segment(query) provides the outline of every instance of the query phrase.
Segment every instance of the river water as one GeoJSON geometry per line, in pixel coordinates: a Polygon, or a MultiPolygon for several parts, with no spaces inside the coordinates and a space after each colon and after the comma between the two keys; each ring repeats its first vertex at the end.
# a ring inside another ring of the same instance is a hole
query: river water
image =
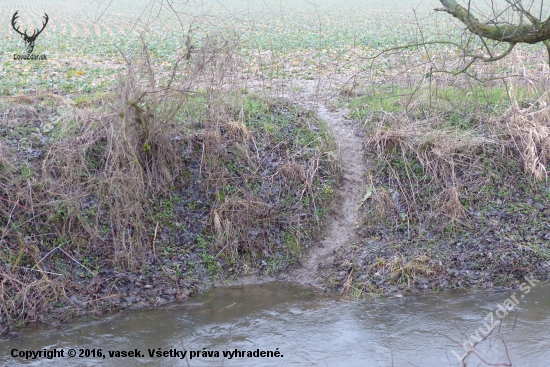
{"type": "MultiPolygon", "coordinates": [[[[286,283],[269,283],[235,288],[218,288],[183,303],[159,310],[126,312],[99,319],[83,320],[65,325],[58,329],[49,328],[26,330],[17,337],[0,339],[0,366],[34,365],[39,366],[120,366],[143,365],[176,366],[379,366],[460,366],[458,357],[465,353],[462,345],[466,337],[474,341],[476,331],[482,338],[485,323],[490,326],[506,313],[500,309],[511,306],[511,290],[495,289],[487,291],[451,291],[434,294],[408,295],[403,297],[381,296],[355,301],[327,294],[319,290],[286,283]],[[15,352],[63,349],[64,357],[28,359],[10,356],[14,348],[15,352]],[[161,352],[174,350],[187,351],[185,360],[174,357],[149,357],[148,349],[159,351],[159,347],[161,352]],[[223,358],[223,351],[236,351],[273,353],[271,357],[252,356],[223,358]],[[109,356],[108,351],[141,351],[142,358],[109,356]],[[204,350],[218,353],[220,357],[196,357],[204,350]],[[81,349],[96,353],[96,357],[78,357],[81,349]],[[76,358],[66,356],[71,348],[77,352],[76,358]],[[102,357],[97,357],[98,349],[102,350],[102,357]]],[[[475,346],[479,357],[490,363],[508,363],[508,356],[514,366],[550,366],[550,285],[539,283],[528,291],[516,289],[513,297],[519,302],[514,310],[508,309],[500,327],[495,327],[489,337],[475,346]]],[[[486,365],[473,353],[468,359],[468,366],[486,365]]]]}

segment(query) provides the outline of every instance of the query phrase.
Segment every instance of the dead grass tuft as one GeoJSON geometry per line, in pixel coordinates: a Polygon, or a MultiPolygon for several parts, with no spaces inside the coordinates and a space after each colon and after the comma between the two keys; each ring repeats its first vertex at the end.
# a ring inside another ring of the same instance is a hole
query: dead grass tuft
{"type": "Polygon", "coordinates": [[[453,223],[462,219],[466,217],[467,212],[460,200],[460,193],[457,187],[454,186],[448,189],[445,189],[442,195],[443,199],[443,202],[441,206],[443,213],[449,217],[453,223]]]}
{"type": "Polygon", "coordinates": [[[543,107],[539,109],[534,109],[512,110],[511,116],[507,116],[501,120],[505,124],[517,150],[523,159],[525,170],[531,173],[536,180],[548,179],[547,167],[550,157],[550,107],[543,107]]]}
{"type": "Polygon", "coordinates": [[[241,141],[246,144],[253,139],[253,135],[244,123],[240,121],[236,121],[231,119],[220,127],[226,130],[227,138],[233,139],[239,141],[241,141]]]}
{"type": "Polygon", "coordinates": [[[290,162],[292,163],[288,163],[281,167],[280,171],[284,176],[293,181],[304,182],[307,180],[306,174],[306,170],[299,164],[295,162],[290,162]]]}
{"type": "Polygon", "coordinates": [[[402,254],[396,254],[389,260],[385,264],[381,271],[388,276],[390,283],[406,284],[409,288],[417,276],[428,276],[434,274],[435,270],[429,265],[429,257],[422,254],[416,256],[412,258],[408,259],[402,254]]]}
{"type": "Polygon", "coordinates": [[[382,187],[374,191],[377,199],[377,209],[383,219],[384,218],[391,216],[397,215],[397,207],[390,193],[384,188],[382,187]]]}

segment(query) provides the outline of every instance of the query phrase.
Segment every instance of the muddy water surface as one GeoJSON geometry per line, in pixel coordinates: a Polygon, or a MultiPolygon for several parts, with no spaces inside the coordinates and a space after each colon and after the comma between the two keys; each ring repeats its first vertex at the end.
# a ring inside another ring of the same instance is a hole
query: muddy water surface
{"type": "MultiPolygon", "coordinates": [[[[319,290],[286,283],[268,283],[238,288],[219,288],[168,309],[125,313],[105,318],[71,323],[58,329],[28,330],[17,337],[0,339],[0,366],[34,365],[39,366],[120,366],[143,365],[182,366],[434,366],[459,366],[453,351],[462,356],[464,350],[448,338],[463,342],[459,328],[469,336],[481,328],[487,315],[497,310],[510,296],[509,290],[447,292],[415,296],[374,298],[357,301],[351,301],[328,295],[319,290]],[[258,351],[280,351],[282,357],[221,358],[189,358],[189,351],[204,349],[211,351],[258,351]],[[102,349],[102,353],[120,350],[142,351],[143,358],[70,358],[66,355],[71,348],[80,353],[79,349],[102,349]],[[64,349],[65,358],[26,360],[9,357],[13,348],[20,350],[64,349]],[[188,351],[187,360],[169,357],[149,358],[148,349],[188,351]]],[[[527,294],[516,289],[517,312],[512,311],[505,317],[498,337],[478,344],[479,354],[487,363],[507,362],[509,356],[515,366],[548,366],[550,359],[550,285],[539,284],[527,294]]],[[[479,359],[470,357],[470,365],[479,365],[479,359]]]]}

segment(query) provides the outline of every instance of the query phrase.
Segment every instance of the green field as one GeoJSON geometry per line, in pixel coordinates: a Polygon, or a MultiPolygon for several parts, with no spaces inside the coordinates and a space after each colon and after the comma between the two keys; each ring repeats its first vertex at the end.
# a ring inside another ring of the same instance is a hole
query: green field
{"type": "MultiPolygon", "coordinates": [[[[450,45],[436,45],[425,48],[412,48],[393,57],[377,59],[374,69],[368,58],[389,47],[427,41],[455,41],[461,37],[461,27],[450,17],[432,10],[441,5],[436,1],[319,1],[314,3],[303,1],[252,2],[248,1],[192,2],[173,9],[161,2],[119,0],[108,4],[89,1],[11,1],[2,3],[0,30],[5,36],[0,39],[3,54],[0,66],[0,87],[4,94],[15,95],[39,90],[58,91],[65,93],[84,93],[101,91],[111,86],[117,70],[124,65],[120,51],[130,54],[140,47],[140,35],[145,39],[152,57],[161,65],[170,65],[185,48],[188,35],[191,43],[197,46],[207,37],[214,35],[232,38],[235,42],[234,52],[241,57],[241,72],[256,78],[311,78],[339,73],[352,73],[367,70],[371,75],[396,75],[395,61],[409,65],[412,59],[427,52],[455,57],[460,53],[450,45]],[[11,27],[11,17],[17,9],[20,13],[19,23],[31,32],[34,27],[40,27],[44,12],[49,15],[49,23],[36,42],[34,54],[45,54],[49,60],[43,62],[14,60],[12,55],[22,53],[24,43],[11,27]]],[[[521,47],[539,56],[541,47],[521,47]]],[[[507,60],[499,68],[510,68],[507,60]]]]}
{"type": "MultiPolygon", "coordinates": [[[[192,40],[197,45],[208,35],[217,34],[238,38],[236,53],[243,56],[242,71],[255,77],[270,76],[294,78],[314,75],[320,71],[324,73],[349,71],[362,68],[357,56],[365,56],[390,45],[408,43],[416,37],[413,8],[421,15],[433,8],[424,1],[419,9],[419,1],[352,1],[338,2],[324,1],[316,3],[283,1],[261,3],[240,1],[193,3],[183,7],[177,18],[171,9],[156,3],[149,7],[149,1],[121,1],[101,5],[87,1],[71,1],[3,2],[1,6],[1,32],[6,35],[0,40],[3,53],[0,69],[1,87],[5,94],[17,94],[40,90],[61,91],[68,93],[98,91],[110,86],[117,69],[123,64],[119,49],[126,53],[138,47],[140,34],[146,39],[150,52],[160,62],[172,62],[184,47],[189,29],[192,40]],[[11,55],[22,52],[23,42],[11,27],[10,20],[16,9],[21,13],[20,23],[31,32],[33,26],[39,27],[44,13],[49,14],[49,23],[36,42],[34,54],[47,54],[48,62],[14,61],[11,55]]],[[[438,19],[439,27],[449,19],[438,19]]]]}

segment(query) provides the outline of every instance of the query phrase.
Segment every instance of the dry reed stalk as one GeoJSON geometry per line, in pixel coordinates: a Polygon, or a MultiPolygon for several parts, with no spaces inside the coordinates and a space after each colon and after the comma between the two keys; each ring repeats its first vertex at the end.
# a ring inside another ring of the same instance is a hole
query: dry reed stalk
{"type": "Polygon", "coordinates": [[[546,167],[550,157],[550,126],[549,122],[550,116],[550,107],[545,107],[535,111],[524,110],[513,113],[510,119],[505,120],[508,131],[514,142],[514,143],[524,162],[525,170],[531,172],[536,180],[547,179],[548,176],[546,167]]]}

